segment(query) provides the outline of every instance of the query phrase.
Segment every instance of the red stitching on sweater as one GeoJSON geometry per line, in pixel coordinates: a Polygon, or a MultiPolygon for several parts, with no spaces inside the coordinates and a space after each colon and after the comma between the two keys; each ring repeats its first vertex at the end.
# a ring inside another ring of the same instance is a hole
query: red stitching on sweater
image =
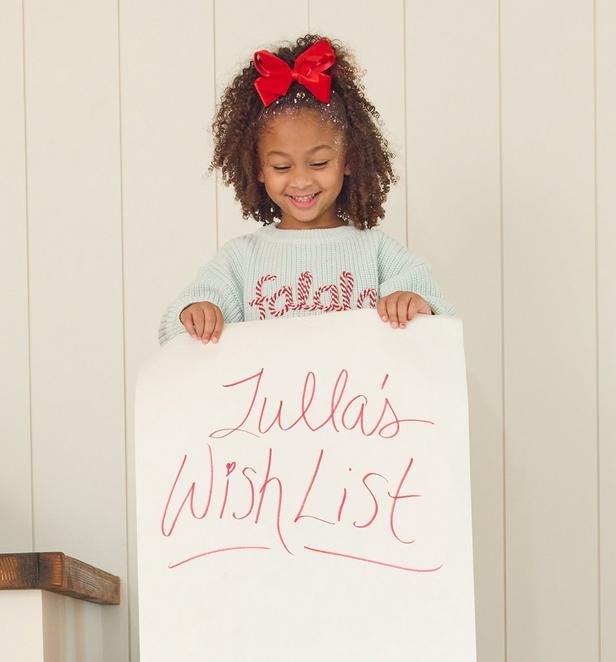
{"type": "Polygon", "coordinates": [[[284,285],[268,299],[268,305],[269,311],[273,317],[279,317],[285,314],[293,305],[293,295],[291,287],[287,285],[284,285]],[[276,308],[276,300],[283,295],[285,296],[285,305],[279,309],[276,308]]]}
{"type": "MultiPolygon", "coordinates": [[[[299,310],[328,312],[333,311],[343,311],[352,309],[352,296],[354,285],[354,277],[348,270],[341,273],[338,284],[328,284],[317,288],[310,303],[310,293],[313,281],[313,275],[308,271],[304,271],[298,278],[296,286],[297,301],[295,301],[292,285],[284,285],[269,295],[263,294],[263,287],[265,283],[277,280],[277,276],[273,274],[262,275],[257,281],[255,287],[255,298],[249,301],[249,305],[257,307],[260,321],[265,319],[268,312],[273,317],[282,317],[289,311],[299,310]],[[324,295],[329,295],[329,301],[322,302],[324,295]],[[285,304],[281,306],[278,302],[282,297],[285,304]]],[[[376,308],[377,292],[375,288],[366,288],[359,294],[354,308],[376,308]],[[368,300],[368,306],[365,305],[368,300]]]]}
{"type": "Polygon", "coordinates": [[[264,303],[269,297],[263,295],[262,290],[263,284],[268,281],[275,280],[277,276],[273,275],[266,275],[259,278],[256,284],[256,297],[248,303],[252,306],[257,305],[259,312],[259,319],[262,320],[266,318],[266,313],[264,303]]]}
{"type": "Polygon", "coordinates": [[[340,309],[338,301],[338,288],[334,284],[321,286],[317,289],[314,295],[313,304],[314,309],[328,312],[340,309]],[[321,297],[323,293],[329,293],[330,297],[330,302],[328,305],[324,305],[321,301],[321,297]]]}
{"type": "Polygon", "coordinates": [[[358,298],[357,303],[357,308],[365,308],[364,303],[366,298],[370,299],[369,300],[369,308],[373,308],[376,307],[376,291],[372,288],[367,288],[361,292],[358,298]]]}
{"type": "Polygon", "coordinates": [[[350,272],[344,271],[340,278],[340,289],[342,290],[342,294],[343,310],[351,310],[351,299],[354,282],[354,278],[350,272]]]}

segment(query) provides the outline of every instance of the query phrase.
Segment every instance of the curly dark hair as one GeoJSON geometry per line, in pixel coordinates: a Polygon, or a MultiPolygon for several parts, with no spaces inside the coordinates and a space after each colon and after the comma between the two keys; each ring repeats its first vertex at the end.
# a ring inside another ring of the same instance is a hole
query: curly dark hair
{"type": "MultiPolygon", "coordinates": [[[[374,106],[366,99],[360,71],[352,54],[337,40],[328,40],[336,55],[336,62],[327,72],[331,77],[331,104],[322,104],[297,81],[293,81],[286,95],[275,102],[278,108],[305,108],[318,111],[327,119],[337,116],[344,134],[347,162],[352,164],[352,174],[345,177],[342,189],[336,201],[337,216],[361,229],[373,228],[384,215],[383,205],[392,184],[398,181],[391,164],[394,155],[380,129],[381,119],[374,106]]],[[[213,120],[214,152],[208,172],[220,167],[225,185],[233,185],[236,198],[241,204],[243,218],[251,217],[267,226],[281,216],[281,209],[269,198],[264,185],[256,179],[260,168],[258,153],[259,136],[269,114],[253,84],[260,75],[252,59],[225,89],[213,120]]],[[[272,52],[292,67],[297,56],[324,37],[307,33],[294,43],[287,42],[272,52]]]]}

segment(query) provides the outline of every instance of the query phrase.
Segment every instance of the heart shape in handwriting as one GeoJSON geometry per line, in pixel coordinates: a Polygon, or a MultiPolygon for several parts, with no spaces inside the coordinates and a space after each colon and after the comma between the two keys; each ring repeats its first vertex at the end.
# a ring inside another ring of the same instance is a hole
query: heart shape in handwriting
{"type": "Polygon", "coordinates": [[[227,473],[227,477],[231,474],[236,467],[236,462],[234,461],[226,464],[227,473]]]}

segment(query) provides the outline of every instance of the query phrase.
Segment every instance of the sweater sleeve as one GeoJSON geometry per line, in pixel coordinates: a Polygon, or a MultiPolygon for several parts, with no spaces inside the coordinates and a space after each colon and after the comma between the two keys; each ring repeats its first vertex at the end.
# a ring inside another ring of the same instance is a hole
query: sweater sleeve
{"type": "Polygon", "coordinates": [[[378,255],[379,283],[379,297],[383,297],[396,291],[416,292],[426,300],[435,314],[456,315],[456,310],[444,297],[438,285],[433,278],[430,265],[389,236],[381,232],[381,238],[378,255]]]}
{"type": "Polygon", "coordinates": [[[225,322],[236,322],[243,321],[242,262],[240,238],[228,242],[222,247],[214,258],[201,267],[193,282],[186,286],[168,306],[161,317],[158,335],[161,346],[180,333],[186,332],[179,318],[181,312],[189,305],[196,302],[205,301],[211,302],[220,308],[225,322]]]}

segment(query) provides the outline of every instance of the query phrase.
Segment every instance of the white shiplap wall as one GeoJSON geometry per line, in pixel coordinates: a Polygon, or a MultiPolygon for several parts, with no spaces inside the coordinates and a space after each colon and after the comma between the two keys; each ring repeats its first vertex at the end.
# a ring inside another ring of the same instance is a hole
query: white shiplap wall
{"type": "Polygon", "coordinates": [[[616,253],[616,130],[616,29],[616,4],[611,0],[597,0],[595,4],[595,160],[596,176],[595,199],[596,226],[597,324],[597,369],[598,455],[596,484],[599,503],[599,614],[600,652],[601,662],[609,662],[616,659],[616,569],[612,561],[616,556],[616,490],[613,478],[616,473],[616,352],[616,272],[614,257],[616,253]]]}
{"type": "MultiPolygon", "coordinates": [[[[21,231],[27,230],[27,257],[16,276],[27,266],[28,291],[22,294],[28,305],[28,317],[19,321],[29,342],[29,399],[19,403],[19,410],[29,410],[30,434],[10,440],[20,456],[29,447],[32,468],[21,479],[31,483],[31,548],[37,551],[60,550],[125,577],[128,551],[126,542],[125,435],[125,406],[123,322],[123,278],[121,208],[118,41],[117,7],[111,3],[45,2],[41,0],[23,3],[23,11],[18,12],[19,3],[9,3],[22,21],[15,26],[23,42],[24,108],[20,119],[25,128],[25,174],[20,190],[26,190],[25,215],[19,216],[21,231]]],[[[102,623],[106,659],[122,660],[128,656],[128,606],[125,598],[119,608],[103,610],[102,623]]],[[[84,622],[97,622],[97,609],[88,604],[84,622]]],[[[22,379],[21,371],[7,377],[22,379]]],[[[3,326],[12,321],[12,310],[3,326]]]]}
{"type": "Polygon", "coordinates": [[[503,498],[502,337],[501,256],[498,54],[498,4],[490,0],[478,0],[472,3],[448,2],[406,2],[406,79],[409,245],[427,257],[464,322],[471,433],[471,460],[476,600],[476,624],[479,661],[485,662],[505,660],[503,498]]]}
{"type": "Polygon", "coordinates": [[[2,0],[0,28],[1,119],[0,128],[0,197],[3,324],[1,350],[0,552],[59,549],[123,577],[123,606],[103,610],[104,661],[138,660],[132,418],[133,389],[140,364],[156,349],[158,319],[166,304],[223,242],[256,227],[241,218],[232,193],[206,174],[211,154],[210,123],[219,94],[251,52],[312,31],[343,40],[356,54],[394,150],[400,182],[390,195],[384,229],[430,261],[438,280],[464,319],[469,383],[478,652],[480,662],[611,662],[616,659],[616,574],[608,561],[616,555],[616,493],[611,477],[616,470],[616,317],[615,218],[616,140],[616,8],[611,0],[540,0],[336,2],[253,3],[74,0],[2,0]]]}
{"type": "Polygon", "coordinates": [[[139,367],[157,347],[158,322],[166,301],[170,301],[184,284],[193,278],[201,262],[213,255],[216,249],[216,197],[214,181],[201,178],[206,166],[208,147],[206,130],[207,120],[214,112],[214,65],[213,11],[212,2],[184,2],[181,7],[172,3],[138,0],[120,3],[120,44],[123,210],[125,270],[125,326],[127,405],[127,500],[129,564],[128,568],[131,636],[131,661],[138,660],[138,628],[135,499],[133,437],[133,394],[139,367]]]}
{"type": "Polygon", "coordinates": [[[2,92],[0,131],[0,285],[0,301],[3,312],[0,329],[0,543],[3,550],[16,549],[30,550],[32,542],[30,407],[28,265],[28,237],[27,218],[23,43],[21,3],[15,2],[2,7],[2,19],[0,23],[0,88],[2,92]]]}
{"type": "Polygon", "coordinates": [[[507,570],[507,619],[509,654],[515,660],[596,660],[599,656],[597,474],[596,254],[595,250],[593,30],[593,5],[589,2],[569,2],[518,0],[504,3],[501,20],[502,52],[502,115],[505,395],[505,455],[507,570]]]}

